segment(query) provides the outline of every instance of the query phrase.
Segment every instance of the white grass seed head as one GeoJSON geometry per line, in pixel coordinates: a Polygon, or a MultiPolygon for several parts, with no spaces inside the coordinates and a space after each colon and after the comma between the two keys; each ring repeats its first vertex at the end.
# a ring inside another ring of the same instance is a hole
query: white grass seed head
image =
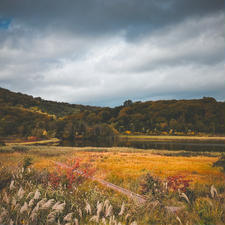
{"type": "Polygon", "coordinates": [[[54,199],[51,199],[49,200],[45,203],[43,204],[41,208],[43,209],[47,209],[51,207],[53,205],[54,201],[54,199]]]}
{"type": "Polygon", "coordinates": [[[211,197],[214,198],[217,194],[218,196],[218,194],[216,189],[213,184],[210,189],[211,197]]]}
{"type": "Polygon", "coordinates": [[[20,212],[22,214],[28,210],[28,206],[27,202],[24,202],[24,205],[21,207],[20,212]]]}
{"type": "Polygon", "coordinates": [[[25,193],[25,192],[21,186],[17,194],[17,196],[20,198],[18,199],[22,199],[25,193]]]}
{"type": "Polygon", "coordinates": [[[125,205],[123,201],[121,208],[121,209],[118,215],[121,216],[123,215],[125,210],[125,205]]]}
{"type": "Polygon", "coordinates": [[[15,181],[13,180],[12,180],[9,187],[11,191],[12,190],[15,189],[15,184],[14,186],[15,181]]]}
{"type": "Polygon", "coordinates": [[[37,189],[34,195],[34,199],[36,200],[39,199],[41,194],[40,193],[38,189],[37,189]]]}
{"type": "Polygon", "coordinates": [[[90,204],[87,202],[86,203],[85,209],[88,215],[89,213],[91,215],[92,212],[90,204]]]}
{"type": "Polygon", "coordinates": [[[72,219],[73,213],[68,213],[64,218],[63,220],[67,222],[71,221],[72,219]]]}

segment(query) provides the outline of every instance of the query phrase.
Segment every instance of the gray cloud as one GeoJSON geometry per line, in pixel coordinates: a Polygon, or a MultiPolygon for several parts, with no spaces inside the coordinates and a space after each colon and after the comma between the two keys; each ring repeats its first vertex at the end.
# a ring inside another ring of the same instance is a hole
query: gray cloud
{"type": "Polygon", "coordinates": [[[220,100],[224,100],[225,93],[224,86],[225,79],[224,74],[224,1],[217,0],[213,1],[209,0],[188,1],[174,0],[169,1],[125,0],[106,1],[100,0],[76,1],[68,0],[64,1],[48,0],[33,1],[23,0],[18,1],[8,0],[2,0],[0,4],[0,17],[13,19],[8,29],[0,29],[0,86],[14,90],[53,100],[96,105],[115,105],[120,104],[126,99],[130,98],[134,100],[172,98],[193,98],[205,96],[213,96],[220,100]]]}
{"type": "Polygon", "coordinates": [[[116,0],[112,1],[108,0],[74,0],[67,0],[63,1],[59,0],[42,0],[36,1],[22,0],[18,1],[14,0],[2,0],[0,4],[1,8],[1,14],[4,16],[11,17],[23,24],[29,26],[33,29],[37,28],[41,30],[56,29],[72,32],[98,35],[107,32],[111,33],[116,31],[125,29],[129,36],[148,31],[151,31],[156,28],[161,28],[170,24],[174,24],[182,21],[189,17],[199,17],[220,11],[222,12],[224,8],[224,0],[191,0],[187,1],[175,0],[169,0],[165,2],[164,0],[144,0],[140,1],[136,0],[116,0]]]}

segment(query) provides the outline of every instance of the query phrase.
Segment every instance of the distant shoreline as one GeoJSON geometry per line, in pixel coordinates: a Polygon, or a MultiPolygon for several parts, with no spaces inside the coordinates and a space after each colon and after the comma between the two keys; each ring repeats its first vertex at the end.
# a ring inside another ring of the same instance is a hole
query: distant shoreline
{"type": "Polygon", "coordinates": [[[21,142],[18,141],[14,142],[7,142],[7,141],[5,142],[6,146],[15,145],[30,145],[41,144],[45,145],[50,144],[56,144],[60,142],[60,140],[56,138],[52,138],[52,139],[43,140],[35,141],[27,141],[21,140],[21,142]]]}
{"type": "Polygon", "coordinates": [[[197,140],[224,140],[225,142],[225,136],[209,136],[211,137],[205,136],[174,136],[164,135],[166,136],[160,135],[128,135],[120,135],[118,136],[122,138],[139,139],[152,139],[165,140],[197,140]]]}

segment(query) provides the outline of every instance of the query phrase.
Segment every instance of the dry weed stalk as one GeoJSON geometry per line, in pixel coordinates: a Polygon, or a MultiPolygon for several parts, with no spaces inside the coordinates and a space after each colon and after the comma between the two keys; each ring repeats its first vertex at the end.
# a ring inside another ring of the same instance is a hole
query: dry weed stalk
{"type": "Polygon", "coordinates": [[[186,194],[182,192],[180,195],[180,197],[184,198],[190,205],[190,203],[189,199],[186,194]]]}
{"type": "Polygon", "coordinates": [[[214,185],[212,185],[210,191],[212,198],[216,197],[218,194],[216,188],[215,189],[214,185]]]}
{"type": "Polygon", "coordinates": [[[182,225],[182,223],[179,217],[177,215],[176,219],[180,222],[179,223],[182,225]]]}
{"type": "Polygon", "coordinates": [[[118,215],[121,216],[123,215],[125,210],[125,205],[123,201],[121,208],[121,209],[118,215]]]}

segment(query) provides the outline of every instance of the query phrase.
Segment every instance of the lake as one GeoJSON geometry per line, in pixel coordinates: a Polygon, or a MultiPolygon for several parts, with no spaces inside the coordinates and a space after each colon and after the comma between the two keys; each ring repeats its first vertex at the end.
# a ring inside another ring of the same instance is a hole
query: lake
{"type": "Polygon", "coordinates": [[[164,140],[163,138],[159,140],[159,139],[132,138],[126,137],[106,137],[104,138],[99,138],[93,141],[87,140],[74,140],[73,142],[67,141],[62,141],[60,145],[65,146],[83,147],[87,146],[100,147],[130,147],[142,149],[155,149],[164,150],[162,149],[171,150],[179,150],[194,151],[225,152],[225,144],[224,140],[208,140],[180,139],[170,139],[164,140]]]}

